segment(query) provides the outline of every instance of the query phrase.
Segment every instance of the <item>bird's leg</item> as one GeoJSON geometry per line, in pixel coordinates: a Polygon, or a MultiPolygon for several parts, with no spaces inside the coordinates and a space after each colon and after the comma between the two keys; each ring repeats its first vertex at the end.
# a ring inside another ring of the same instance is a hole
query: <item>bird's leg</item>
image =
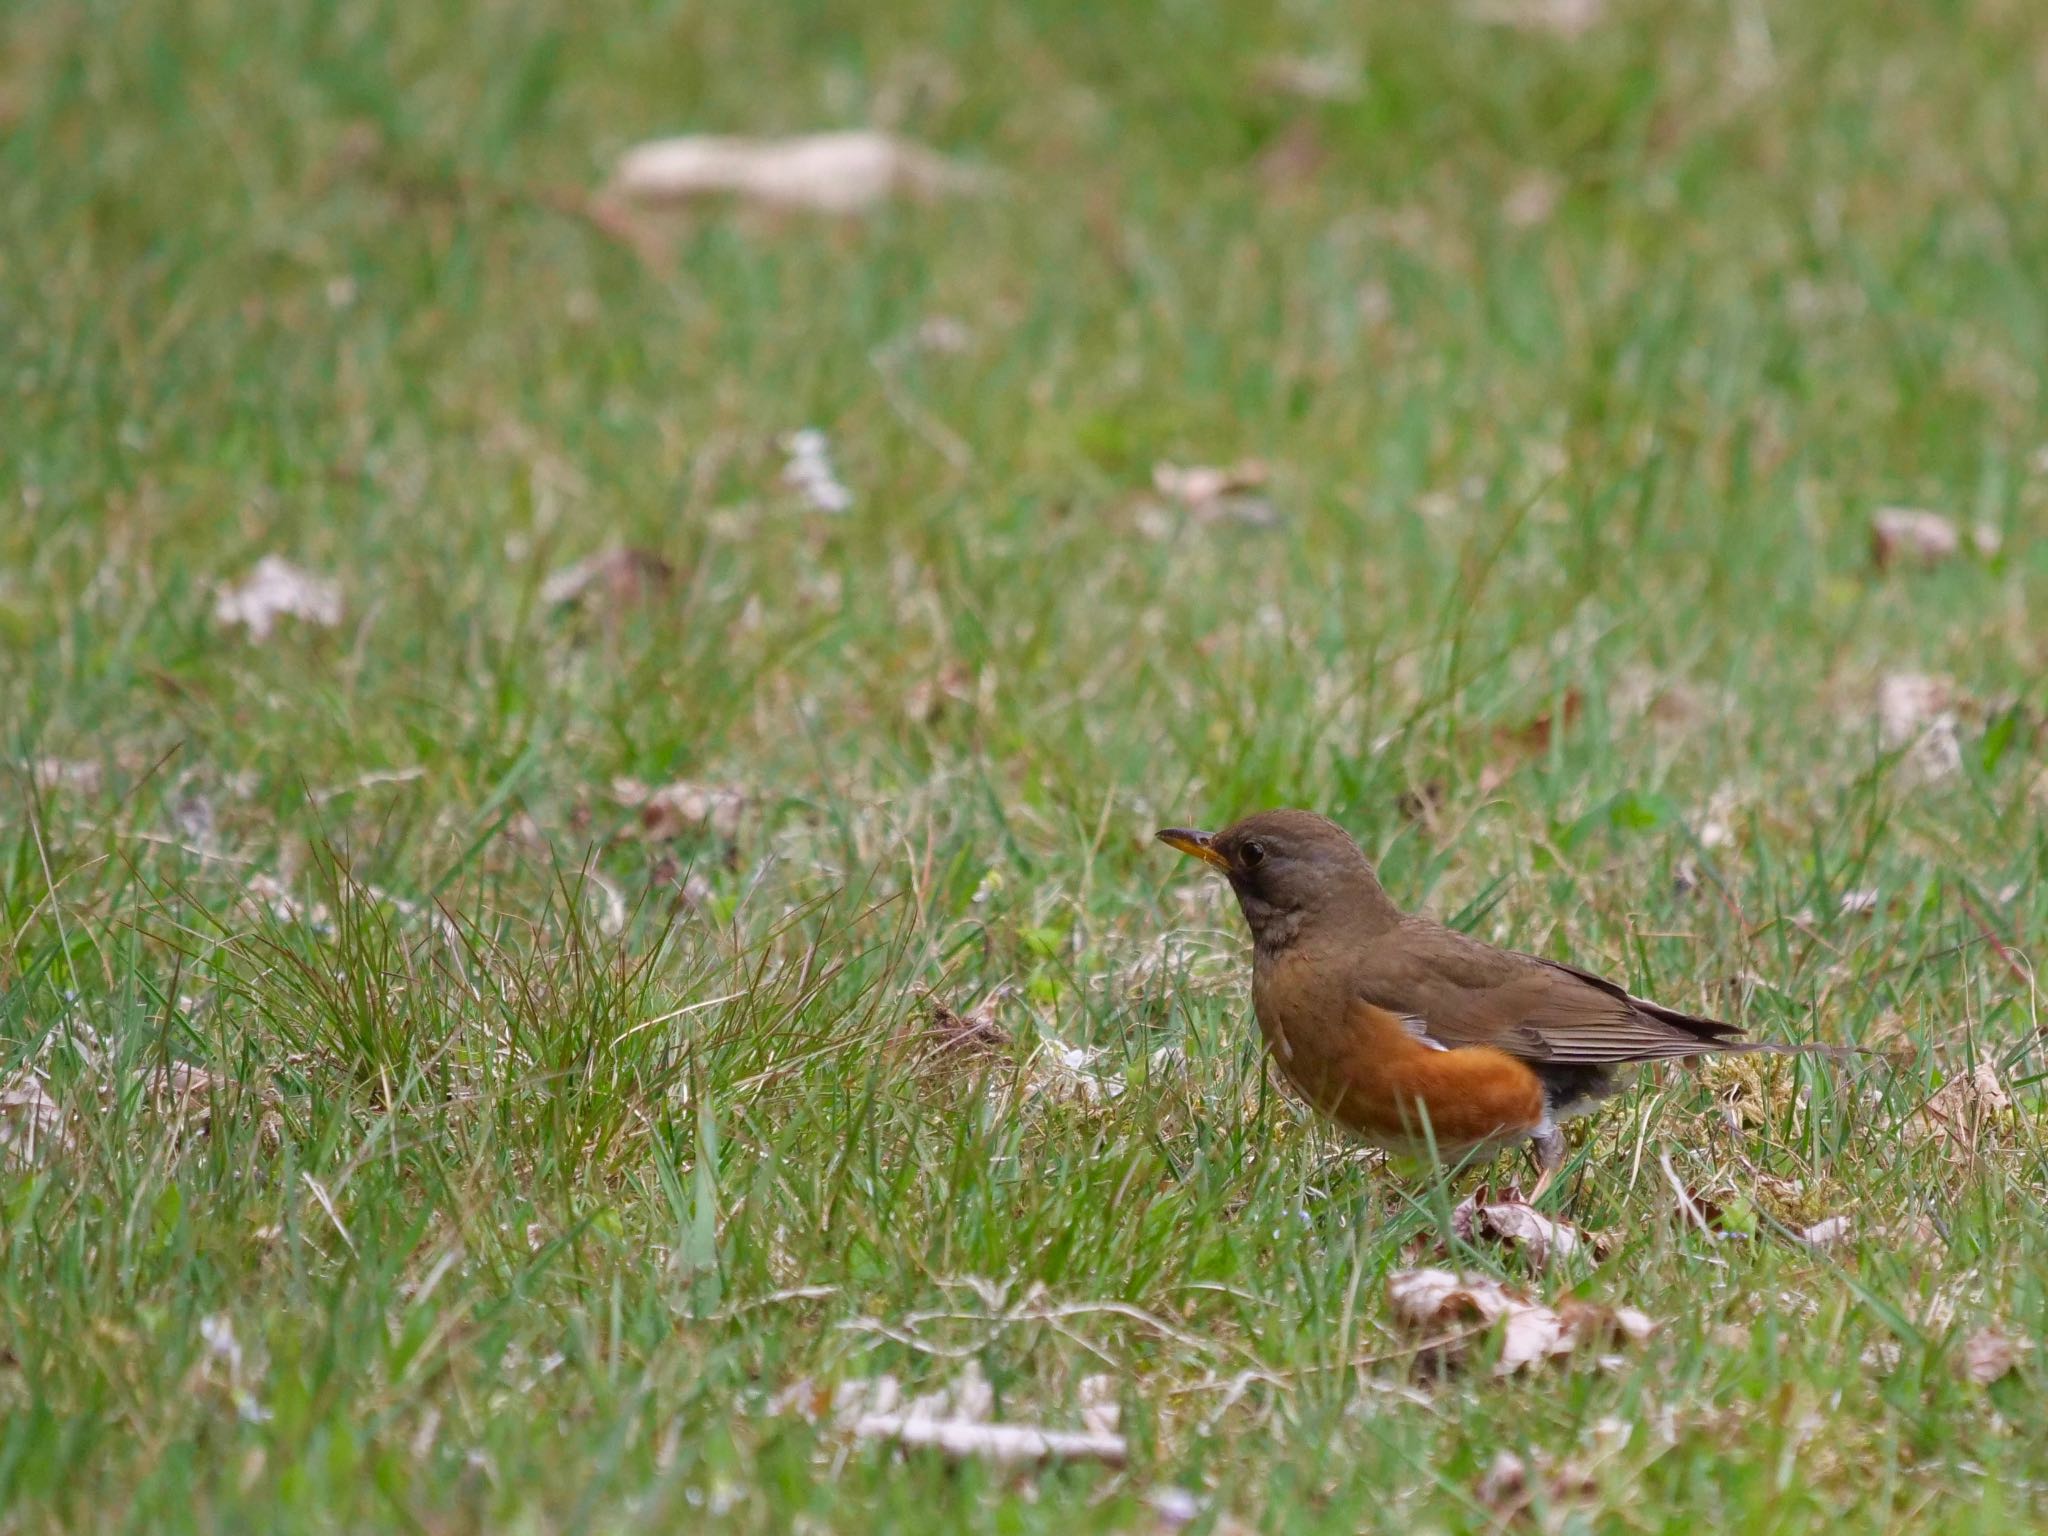
{"type": "Polygon", "coordinates": [[[1566,1139],[1562,1131],[1555,1124],[1546,1124],[1535,1133],[1530,1142],[1533,1157],[1539,1171],[1539,1178],[1534,1190],[1529,1196],[1526,1203],[1533,1205],[1539,1202],[1562,1168],[1567,1149],[1566,1139]]]}

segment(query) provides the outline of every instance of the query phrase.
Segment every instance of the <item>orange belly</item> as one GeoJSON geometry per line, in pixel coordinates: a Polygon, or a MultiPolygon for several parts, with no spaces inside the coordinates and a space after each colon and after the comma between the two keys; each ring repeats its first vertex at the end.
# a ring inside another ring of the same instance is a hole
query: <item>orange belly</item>
{"type": "Polygon", "coordinates": [[[1529,1066],[1506,1053],[1484,1046],[1437,1051],[1414,1037],[1393,1014],[1364,1003],[1354,1003],[1340,1035],[1311,1041],[1295,1039],[1284,1053],[1275,1039],[1276,1053],[1284,1072],[1313,1104],[1364,1138],[1396,1150],[1434,1145],[1441,1152],[1458,1152],[1488,1144],[1522,1139],[1535,1132],[1544,1121],[1546,1107],[1541,1081],[1529,1066]]]}

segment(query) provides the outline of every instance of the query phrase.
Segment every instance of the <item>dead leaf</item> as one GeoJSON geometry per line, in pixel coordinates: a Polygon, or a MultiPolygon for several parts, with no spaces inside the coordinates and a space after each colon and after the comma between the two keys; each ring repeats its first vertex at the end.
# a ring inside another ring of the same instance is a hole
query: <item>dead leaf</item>
{"type": "Polygon", "coordinates": [[[1256,83],[1270,93],[1290,95],[1317,102],[1351,101],[1362,94],[1365,86],[1364,75],[1355,57],[1341,53],[1310,55],[1286,55],[1270,57],[1259,64],[1256,83]]]}
{"type": "Polygon", "coordinates": [[[1969,1073],[1950,1076],[1922,1107],[1919,1115],[1929,1128],[1946,1136],[1966,1152],[1973,1152],[1989,1123],[2011,1111],[2013,1103],[1991,1062],[1981,1062],[1969,1073]]]}
{"type": "Polygon", "coordinates": [[[727,195],[778,209],[848,215],[868,211],[899,195],[923,200],[984,189],[988,178],[930,150],[884,132],[855,130],[772,139],[695,135],[646,142],[631,149],[620,159],[612,185],[617,194],[642,202],[673,203],[727,195]]]}
{"type": "Polygon", "coordinates": [[[293,924],[308,922],[317,927],[324,926],[329,922],[329,914],[324,904],[316,902],[309,905],[298,898],[281,878],[259,871],[250,875],[244,887],[240,904],[244,911],[259,919],[265,915],[279,922],[293,924]]]}
{"type": "Polygon", "coordinates": [[[74,790],[85,796],[96,795],[102,787],[104,776],[102,765],[98,761],[43,757],[29,763],[29,773],[37,788],[46,793],[56,789],[74,790]]]}
{"type": "Polygon", "coordinates": [[[66,1129],[64,1112],[48,1093],[40,1076],[28,1065],[23,1065],[0,1085],[0,1159],[15,1167],[30,1168],[71,1150],[71,1140],[66,1129]]]}
{"type": "Polygon", "coordinates": [[[1501,210],[1503,221],[1513,229],[1529,229],[1545,224],[1551,219],[1562,196],[1564,188],[1562,181],[1551,173],[1533,170],[1519,178],[1504,196],[1501,210]]]}
{"type": "Polygon", "coordinates": [[[1599,25],[1605,18],[1605,0],[1476,0],[1467,10],[1474,19],[1523,31],[1548,33],[1567,40],[1575,40],[1599,25]]]}
{"type": "Polygon", "coordinates": [[[1567,1256],[1587,1243],[1586,1237],[1570,1225],[1547,1216],[1519,1199],[1488,1203],[1484,1188],[1462,1201],[1452,1212],[1453,1229],[1458,1238],[1469,1243],[1495,1243],[1524,1253],[1538,1267],[1547,1264],[1551,1258],[1567,1256]]]}
{"type": "Polygon", "coordinates": [[[1962,544],[1954,523],[1945,516],[1927,510],[1897,506],[1878,508],[1871,516],[1870,527],[1872,556],[1878,566],[1883,569],[1902,559],[1910,560],[1922,566],[1933,566],[1957,554],[1962,544]]]}
{"type": "Polygon", "coordinates": [[[1081,1379],[1077,1389],[1084,1429],[1091,1434],[1113,1436],[1119,1431],[1121,1416],[1120,1385],[1116,1377],[1106,1374],[1095,1374],[1081,1379]]]}
{"type": "Polygon", "coordinates": [[[1840,900],[1839,909],[1842,916],[1867,916],[1877,911],[1881,901],[1881,894],[1876,888],[1857,888],[1844,892],[1840,900]]]}
{"type": "Polygon", "coordinates": [[[936,674],[916,680],[905,691],[902,702],[904,715],[913,725],[928,725],[954,705],[976,703],[973,679],[965,667],[956,662],[947,662],[936,674]]]}
{"type": "Polygon", "coordinates": [[[1311,118],[1302,117],[1287,126],[1260,151],[1253,163],[1253,172],[1264,187],[1277,193],[1312,183],[1328,162],[1329,151],[1318,126],[1311,118]]]}
{"type": "Polygon", "coordinates": [[[1508,1516],[1520,1511],[1530,1500],[1531,1494],[1527,1467],[1522,1458],[1505,1449],[1497,1452],[1475,1491],[1480,1502],[1497,1515],[1508,1516]]]}
{"type": "Polygon", "coordinates": [[[1952,777],[1962,770],[1962,750],[1958,733],[1960,694],[1949,680],[1921,674],[1888,674],[1879,681],[1876,698],[1880,742],[1886,751],[1904,753],[1903,767],[1920,782],[1933,782],[1952,777]]]}
{"type": "Polygon", "coordinates": [[[2015,1338],[1995,1325],[1978,1330],[1965,1341],[1958,1363],[1959,1370],[1965,1380],[1980,1386],[1988,1385],[2004,1377],[2017,1368],[2023,1351],[2031,1346],[2031,1341],[2015,1338]]]}
{"type": "Polygon", "coordinates": [[[610,787],[613,800],[639,812],[638,837],[648,841],[668,841],[688,833],[706,833],[728,843],[736,838],[751,798],[745,790],[735,787],[680,781],[652,789],[634,778],[617,778],[610,787]]]}
{"type": "Polygon", "coordinates": [[[1820,1220],[1795,1233],[1796,1239],[1809,1248],[1821,1250],[1847,1243],[1853,1236],[1853,1222],[1850,1217],[1837,1215],[1820,1220]]]}
{"type": "Polygon", "coordinates": [[[1042,1035],[1039,1049],[1033,1058],[1031,1072],[1026,1088],[1028,1094],[1074,1099],[1084,1103],[1097,1103],[1119,1097],[1128,1085],[1120,1075],[1096,1071],[1096,1065],[1107,1053],[1104,1047],[1086,1047],[1069,1045],[1049,1035],[1042,1035]]]}
{"type": "Polygon", "coordinates": [[[1413,788],[1401,792],[1396,799],[1396,811],[1403,819],[1428,823],[1434,820],[1446,797],[1446,787],[1441,779],[1430,779],[1413,788]]]}
{"type": "Polygon", "coordinates": [[[222,585],[215,599],[214,621],[225,628],[244,627],[252,640],[267,641],[280,619],[293,618],[324,629],[339,625],[344,608],[338,583],[315,575],[275,555],[265,555],[239,585],[222,585]]]}
{"type": "Polygon", "coordinates": [[[1202,1513],[1203,1501],[1187,1489],[1174,1485],[1168,1485],[1153,1490],[1145,1500],[1155,1516],[1158,1530],[1166,1533],[1178,1532],[1194,1522],[1202,1513]]]}
{"type": "Polygon", "coordinates": [[[963,1053],[976,1056],[996,1054],[1009,1050],[1012,1039],[1010,1032],[996,1019],[997,1006],[1009,995],[1010,987],[999,986],[992,990],[973,1008],[963,1013],[957,1012],[935,996],[928,997],[930,1015],[927,1035],[940,1053],[963,1053]]]}
{"type": "Polygon", "coordinates": [[[1183,466],[1163,461],[1154,466],[1152,476],[1154,488],[1161,494],[1190,507],[1212,503],[1228,495],[1259,489],[1266,483],[1269,472],[1263,461],[1248,459],[1227,467],[1199,465],[1183,466]]]}
{"type": "Polygon", "coordinates": [[[853,508],[854,498],[850,490],[838,479],[832,460],[829,440],[821,430],[807,427],[788,434],[780,441],[787,458],[781,479],[814,510],[833,515],[844,514],[853,508]]]}
{"type": "Polygon", "coordinates": [[[1547,752],[1557,734],[1570,729],[1577,724],[1584,711],[1584,697],[1578,688],[1567,688],[1556,709],[1543,711],[1521,726],[1496,728],[1492,737],[1496,748],[1502,752],[1525,757],[1540,756],[1547,752]]]}
{"type": "Polygon", "coordinates": [[[1277,524],[1279,515],[1270,500],[1257,494],[1269,480],[1269,468],[1262,460],[1247,459],[1230,466],[1182,465],[1161,461],[1152,470],[1153,488],[1158,494],[1181,506],[1200,522],[1232,520],[1262,527],[1277,524]]]}
{"type": "Polygon", "coordinates": [[[643,603],[670,590],[677,574],[671,564],[657,552],[639,547],[616,545],[552,573],[542,584],[539,595],[545,604],[557,606],[584,600],[596,601],[608,612],[643,603]]]}
{"type": "Polygon", "coordinates": [[[1555,1309],[1529,1300],[1486,1276],[1461,1276],[1441,1269],[1400,1270],[1388,1278],[1388,1294],[1396,1323],[1411,1332],[1427,1335],[1422,1345],[1435,1359],[1454,1359],[1477,1333],[1499,1330],[1502,1345],[1494,1374],[1508,1376],[1531,1364],[1571,1353],[1583,1346],[1642,1341],[1655,1329],[1650,1317],[1633,1308],[1607,1307],[1568,1298],[1555,1309]]]}

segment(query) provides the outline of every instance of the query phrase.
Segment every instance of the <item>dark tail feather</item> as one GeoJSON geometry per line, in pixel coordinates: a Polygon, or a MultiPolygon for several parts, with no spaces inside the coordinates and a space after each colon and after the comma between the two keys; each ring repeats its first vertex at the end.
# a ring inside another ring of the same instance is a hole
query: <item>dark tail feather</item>
{"type": "Polygon", "coordinates": [[[1805,1054],[1844,1060],[1861,1055],[1877,1055],[1883,1053],[1866,1047],[1742,1038],[1742,1027],[1723,1021],[1687,1013],[1640,999],[1630,998],[1636,1010],[1664,1024],[1696,1035],[1703,1045],[1700,1054],[1744,1054],[1748,1053],[1805,1054]]]}

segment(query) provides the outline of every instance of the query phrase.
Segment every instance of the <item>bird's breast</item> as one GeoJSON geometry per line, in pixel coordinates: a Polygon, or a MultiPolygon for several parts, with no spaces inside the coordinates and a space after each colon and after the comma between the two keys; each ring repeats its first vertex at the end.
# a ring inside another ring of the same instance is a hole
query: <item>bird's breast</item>
{"type": "Polygon", "coordinates": [[[1436,1050],[1411,1033],[1396,1013],[1364,1003],[1342,975],[1334,988],[1326,982],[1332,968],[1283,954],[1255,967],[1254,1004],[1261,1031],[1282,1074],[1311,1105],[1366,1138],[1387,1146],[1415,1146],[1433,1142],[1444,1151],[1528,1135],[1546,1120],[1546,1102],[1542,1083],[1528,1065],[1489,1047],[1436,1050]]]}

